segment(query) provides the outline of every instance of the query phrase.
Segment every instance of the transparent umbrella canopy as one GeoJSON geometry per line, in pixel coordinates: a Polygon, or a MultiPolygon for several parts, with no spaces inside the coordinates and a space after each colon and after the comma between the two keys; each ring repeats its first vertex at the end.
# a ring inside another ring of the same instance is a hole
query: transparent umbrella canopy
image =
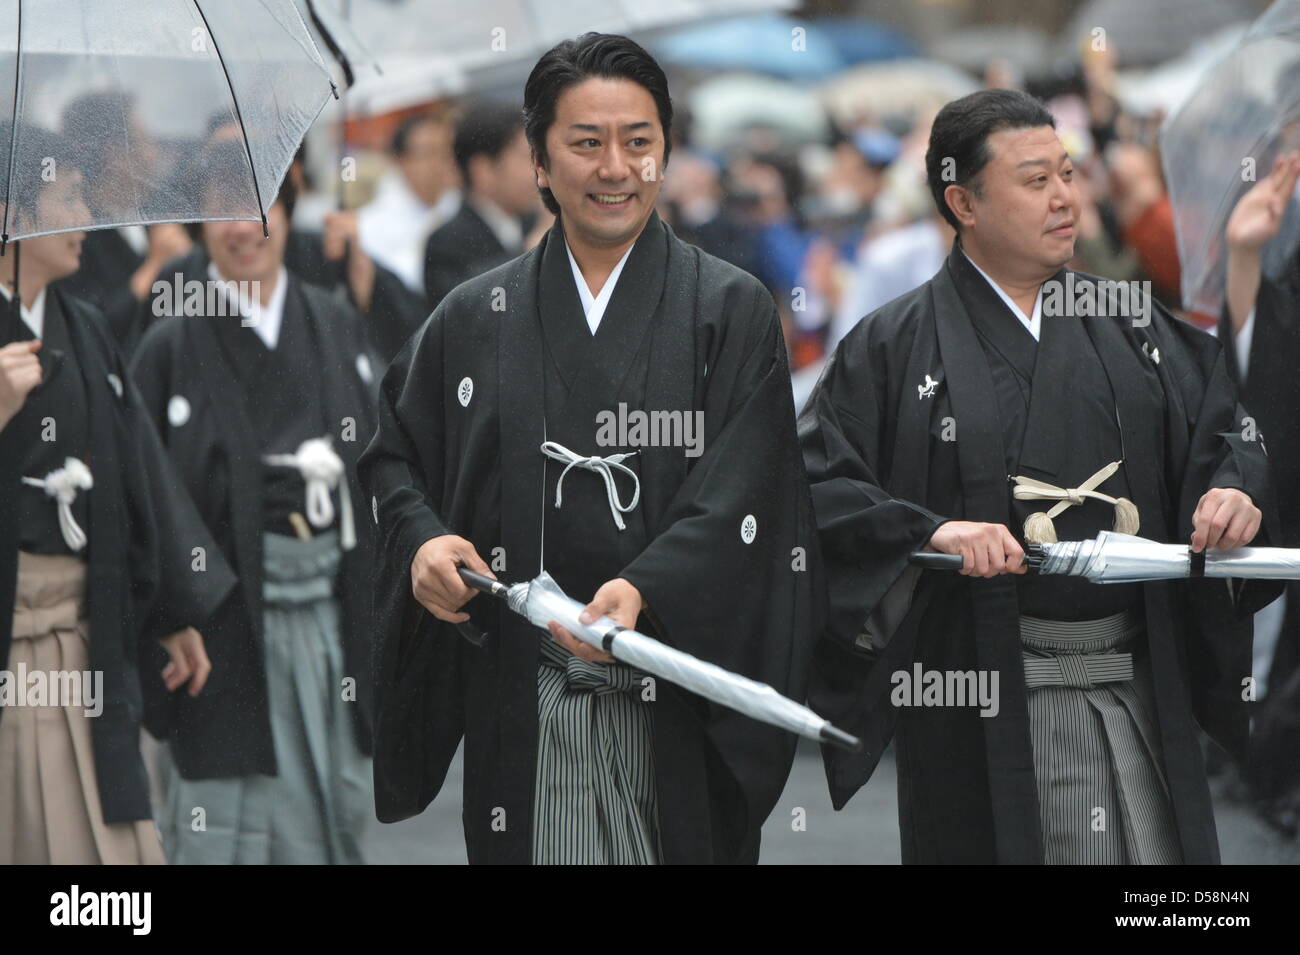
{"type": "Polygon", "coordinates": [[[52,233],[155,223],[234,219],[263,221],[303,136],[335,91],[329,72],[293,0],[0,0],[0,184],[4,201],[2,243],[52,233]],[[244,150],[226,150],[225,168],[214,168],[205,148],[211,131],[232,126],[244,150]],[[60,176],[78,181],[81,201],[40,201],[60,176]]]}
{"type": "MultiPolygon", "coordinates": [[[[1227,223],[1239,197],[1270,171],[1275,156],[1300,146],[1300,0],[1276,0],[1232,49],[1204,74],[1197,88],[1164,123],[1160,135],[1161,153],[1175,220],[1184,307],[1217,316],[1224,302],[1226,252],[1224,238],[1227,223]]],[[[1300,240],[1300,232],[1284,230],[1272,243],[1286,248],[1272,250],[1286,258],[1300,240]]]]}

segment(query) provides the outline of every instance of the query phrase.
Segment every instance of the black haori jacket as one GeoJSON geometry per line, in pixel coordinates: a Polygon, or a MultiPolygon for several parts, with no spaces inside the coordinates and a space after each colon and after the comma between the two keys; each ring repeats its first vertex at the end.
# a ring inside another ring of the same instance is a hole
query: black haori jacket
{"type": "MultiPolygon", "coordinates": [[[[199,779],[277,773],[270,721],[263,649],[262,453],[232,371],[211,322],[236,319],[197,315],[160,318],[149,327],[134,355],[132,371],[148,409],[201,515],[239,577],[239,587],[209,624],[212,674],[199,697],[151,692],[145,725],[155,736],[168,739],[178,769],[184,778],[199,779]],[[184,397],[186,414],[173,420],[168,410],[174,396],[184,397]]],[[[354,310],[331,294],[290,276],[287,295],[299,295],[320,365],[303,372],[318,376],[336,453],[344,460],[357,537],[356,547],[344,553],[335,588],[341,602],[344,657],[348,675],[355,677],[356,701],[350,705],[356,739],[363,752],[370,753],[371,674],[367,584],[373,533],[355,476],[356,461],[374,429],[375,372],[381,367],[367,344],[363,324],[354,310]]],[[[206,256],[189,256],[185,280],[207,281],[206,256]]]]}

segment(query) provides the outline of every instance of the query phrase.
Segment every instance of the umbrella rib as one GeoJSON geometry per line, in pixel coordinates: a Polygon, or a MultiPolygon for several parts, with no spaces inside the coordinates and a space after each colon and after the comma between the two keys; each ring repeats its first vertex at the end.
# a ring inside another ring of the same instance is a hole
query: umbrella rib
{"type": "MultiPolygon", "coordinates": [[[[15,64],[14,102],[12,109],[11,137],[9,155],[3,225],[0,229],[0,254],[2,254],[9,240],[8,227],[12,203],[13,181],[16,153],[16,143],[18,132],[18,116],[22,71],[22,0],[17,0],[17,25],[15,47],[15,64]]],[[[15,270],[15,283],[18,274],[15,270]]]]}
{"type": "Polygon", "coordinates": [[[269,237],[269,230],[248,137],[242,114],[229,72],[220,50],[218,41],[210,26],[198,0],[192,0],[195,9],[202,20],[206,31],[212,42],[214,52],[223,71],[231,97],[236,119],[239,124],[253,182],[254,189],[265,237],[269,237]]]}
{"type": "MultiPolygon", "coordinates": [[[[343,70],[346,87],[351,87],[355,81],[353,68],[347,56],[341,48],[338,42],[330,33],[322,21],[316,7],[315,0],[306,0],[308,13],[321,36],[332,54],[343,70]]],[[[334,95],[338,98],[337,89],[334,95]]]]}

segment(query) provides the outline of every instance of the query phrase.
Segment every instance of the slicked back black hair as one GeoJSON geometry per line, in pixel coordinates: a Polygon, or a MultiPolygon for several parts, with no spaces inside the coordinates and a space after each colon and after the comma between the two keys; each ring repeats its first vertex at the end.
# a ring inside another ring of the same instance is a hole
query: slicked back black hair
{"type": "Polygon", "coordinates": [[[985,89],[947,103],[937,115],[932,126],[926,160],[928,185],[939,211],[954,229],[960,231],[960,224],[943,196],[947,186],[954,184],[970,188],[978,195],[980,190],[979,175],[992,158],[987,141],[989,135],[1001,130],[1049,126],[1055,129],[1055,120],[1042,102],[1023,92],[1003,89],[985,89]]]}

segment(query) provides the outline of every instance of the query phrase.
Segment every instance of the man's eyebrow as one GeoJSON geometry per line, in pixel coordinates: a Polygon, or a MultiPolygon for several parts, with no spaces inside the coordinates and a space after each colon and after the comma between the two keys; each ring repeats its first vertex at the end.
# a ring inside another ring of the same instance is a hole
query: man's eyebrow
{"type": "MultiPolygon", "coordinates": [[[[603,127],[597,124],[583,123],[572,123],[569,129],[596,132],[600,131],[603,127]]],[[[624,132],[645,128],[649,128],[652,124],[648,121],[639,121],[631,123],[623,124],[620,128],[624,132]]]]}
{"type": "MultiPolygon", "coordinates": [[[[1020,162],[1017,167],[1018,169],[1030,166],[1046,166],[1050,165],[1050,160],[1046,159],[1031,159],[1020,162]]],[[[1057,163],[1061,163],[1069,160],[1069,156],[1068,152],[1062,152],[1057,163]]]]}

